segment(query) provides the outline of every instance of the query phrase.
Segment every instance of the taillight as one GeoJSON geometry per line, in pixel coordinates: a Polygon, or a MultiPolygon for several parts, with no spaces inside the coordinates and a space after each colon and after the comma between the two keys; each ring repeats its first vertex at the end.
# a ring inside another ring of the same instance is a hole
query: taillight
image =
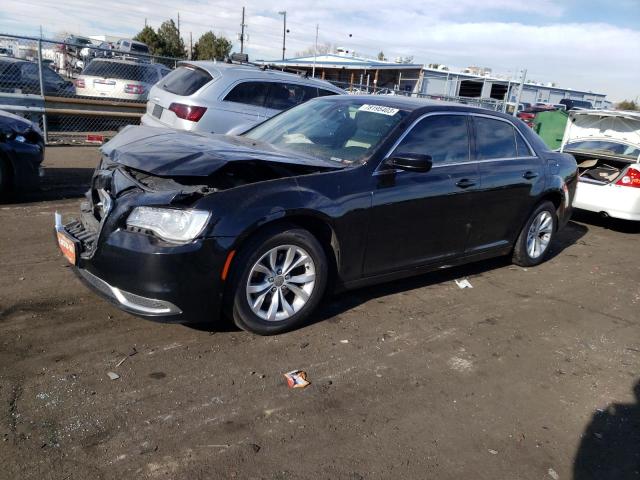
{"type": "Polygon", "coordinates": [[[640,188],[640,170],[634,169],[636,168],[629,167],[626,172],[616,183],[616,185],[629,187],[633,187],[640,188]]]}
{"type": "Polygon", "coordinates": [[[85,88],[85,80],[83,79],[78,78],[76,81],[76,87],[79,88],[85,88]]]}
{"type": "Polygon", "coordinates": [[[187,105],[178,103],[173,103],[169,106],[169,110],[175,113],[177,117],[190,121],[194,122],[198,122],[202,117],[207,109],[206,107],[196,106],[187,105]]]}
{"type": "Polygon", "coordinates": [[[145,92],[145,88],[143,85],[135,84],[125,84],[124,91],[129,94],[144,94],[145,92]]]}

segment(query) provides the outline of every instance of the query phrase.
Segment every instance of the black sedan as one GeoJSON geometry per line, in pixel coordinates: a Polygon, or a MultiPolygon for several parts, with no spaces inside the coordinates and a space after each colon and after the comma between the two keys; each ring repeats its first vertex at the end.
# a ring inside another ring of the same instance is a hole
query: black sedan
{"type": "Polygon", "coordinates": [[[40,175],[40,168],[44,155],[44,142],[41,130],[32,122],[16,115],[0,110],[0,198],[12,190],[37,187],[40,175]]]}
{"type": "Polygon", "coordinates": [[[66,224],[56,215],[57,242],[82,279],[126,311],[160,320],[192,322],[217,320],[224,313],[240,327],[260,334],[274,334],[299,326],[319,304],[326,290],[346,289],[416,274],[436,268],[509,254],[517,265],[534,266],[546,259],[556,232],[568,222],[576,186],[576,162],[571,155],[553,152],[518,119],[499,113],[466,106],[395,97],[337,96],[316,99],[280,114],[240,136],[204,135],[145,127],[128,127],[103,147],[102,157],[78,219],[66,224]]]}

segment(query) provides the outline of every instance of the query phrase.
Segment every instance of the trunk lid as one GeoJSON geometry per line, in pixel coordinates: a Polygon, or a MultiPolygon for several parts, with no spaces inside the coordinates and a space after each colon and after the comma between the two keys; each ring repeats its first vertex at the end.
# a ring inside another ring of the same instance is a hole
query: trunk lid
{"type": "Polygon", "coordinates": [[[635,112],[586,110],[578,110],[569,112],[569,119],[562,139],[561,151],[574,151],[584,154],[592,155],[604,158],[618,158],[633,163],[639,160],[639,153],[634,153],[636,149],[640,149],[640,114],[635,112]],[[617,144],[628,147],[621,153],[614,149],[602,151],[598,146],[603,147],[605,142],[612,145],[617,144]],[[631,157],[624,152],[631,152],[631,157]],[[583,143],[579,147],[579,142],[589,142],[583,143]],[[575,144],[575,149],[571,147],[575,144]]]}

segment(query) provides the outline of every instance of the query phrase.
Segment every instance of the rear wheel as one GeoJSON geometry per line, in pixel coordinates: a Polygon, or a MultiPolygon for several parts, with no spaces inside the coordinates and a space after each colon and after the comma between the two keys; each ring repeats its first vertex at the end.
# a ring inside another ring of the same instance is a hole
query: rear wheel
{"type": "Polygon", "coordinates": [[[535,266],[545,261],[549,254],[550,248],[557,229],[557,218],[555,206],[550,201],[545,201],[538,206],[533,212],[520,233],[515,245],[512,259],[513,263],[522,266],[535,266]]]}
{"type": "Polygon", "coordinates": [[[231,315],[237,327],[262,335],[277,334],[300,326],[315,309],[323,295],[326,286],[327,274],[327,265],[326,256],[322,247],[315,237],[304,229],[292,228],[283,231],[267,233],[256,238],[245,246],[236,260],[231,280],[231,315]]]}

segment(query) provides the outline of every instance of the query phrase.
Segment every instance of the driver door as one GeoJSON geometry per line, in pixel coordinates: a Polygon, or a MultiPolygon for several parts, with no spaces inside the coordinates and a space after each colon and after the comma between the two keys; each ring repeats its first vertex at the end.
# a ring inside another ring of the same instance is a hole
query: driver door
{"type": "Polygon", "coordinates": [[[448,114],[434,113],[423,117],[401,140],[390,156],[406,154],[422,154],[431,156],[433,164],[429,172],[417,172],[391,169],[383,163],[373,176],[373,195],[364,271],[365,276],[388,273],[443,261],[462,254],[471,228],[471,212],[474,207],[473,198],[481,186],[477,163],[470,159],[470,125],[468,116],[464,114],[448,114]]]}

